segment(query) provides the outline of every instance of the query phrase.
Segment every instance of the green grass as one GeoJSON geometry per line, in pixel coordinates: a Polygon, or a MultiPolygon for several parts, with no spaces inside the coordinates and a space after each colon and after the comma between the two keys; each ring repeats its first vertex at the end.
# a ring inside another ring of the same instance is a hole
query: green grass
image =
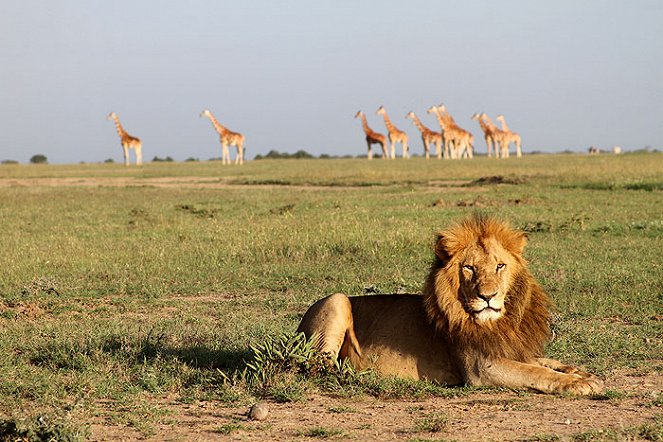
{"type": "Polygon", "coordinates": [[[431,242],[435,231],[478,209],[510,221],[530,234],[526,255],[532,270],[559,307],[554,322],[556,338],[549,348],[549,355],[605,375],[624,368],[644,373],[660,371],[663,270],[659,251],[663,250],[663,154],[619,156],[539,155],[504,161],[481,158],[469,161],[268,160],[249,162],[242,167],[224,167],[217,162],[151,163],[139,169],[116,165],[0,165],[0,330],[0,415],[11,421],[36,413],[58,416],[58,422],[87,423],[92,416],[108,416],[98,401],[114,403],[113,418],[149,435],[152,425],[169,419],[149,408],[151,395],[173,395],[183,402],[205,399],[241,404],[263,395],[284,401],[299,400],[314,388],[341,395],[370,394],[383,398],[463,394],[463,390],[348,373],[321,375],[318,382],[306,382],[307,371],[284,369],[261,384],[243,371],[253,356],[250,346],[293,332],[309,303],[335,291],[349,294],[419,292],[431,259],[431,242]],[[35,178],[62,180],[59,185],[41,185],[35,178]],[[502,175],[503,180],[475,180],[502,175]],[[147,403],[143,408],[121,405],[147,403]],[[198,185],[187,184],[192,176],[198,185]]]}

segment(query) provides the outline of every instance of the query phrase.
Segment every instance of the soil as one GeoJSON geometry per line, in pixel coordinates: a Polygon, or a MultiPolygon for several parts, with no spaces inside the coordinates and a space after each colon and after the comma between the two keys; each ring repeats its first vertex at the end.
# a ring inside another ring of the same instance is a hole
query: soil
{"type": "Polygon", "coordinates": [[[373,441],[453,440],[460,441],[595,440],[658,440],[662,437],[660,399],[663,375],[656,373],[645,376],[624,373],[611,375],[606,381],[607,390],[617,393],[600,398],[565,397],[514,391],[498,392],[482,391],[455,398],[427,398],[420,400],[381,400],[373,397],[341,398],[331,395],[311,394],[303,401],[292,403],[265,402],[269,415],[263,420],[252,420],[247,416],[251,405],[233,406],[215,402],[200,402],[192,404],[182,404],[171,398],[161,398],[169,420],[167,425],[158,425],[148,437],[134,429],[100,422],[92,426],[92,440],[130,440],[134,439],[184,441],[232,440],[243,441],[287,441],[338,440],[373,441]],[[654,435],[640,432],[646,426],[657,429],[654,435]]]}

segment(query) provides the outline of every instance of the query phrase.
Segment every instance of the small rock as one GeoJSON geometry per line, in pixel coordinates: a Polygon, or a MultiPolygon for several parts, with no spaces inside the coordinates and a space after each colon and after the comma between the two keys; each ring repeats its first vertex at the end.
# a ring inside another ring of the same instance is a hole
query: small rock
{"type": "Polygon", "coordinates": [[[254,420],[263,420],[267,418],[268,413],[268,409],[267,404],[262,402],[258,402],[252,406],[249,412],[248,417],[254,420]]]}

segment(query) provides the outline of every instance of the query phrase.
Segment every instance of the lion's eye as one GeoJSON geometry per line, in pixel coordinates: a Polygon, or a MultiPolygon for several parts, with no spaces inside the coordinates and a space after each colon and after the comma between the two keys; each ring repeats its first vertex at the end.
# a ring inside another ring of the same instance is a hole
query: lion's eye
{"type": "Polygon", "coordinates": [[[470,265],[465,265],[464,264],[463,269],[468,271],[474,273],[474,267],[470,265]]]}
{"type": "Polygon", "coordinates": [[[497,267],[498,272],[501,268],[502,269],[506,267],[506,264],[503,263],[499,263],[497,266],[497,267]]]}

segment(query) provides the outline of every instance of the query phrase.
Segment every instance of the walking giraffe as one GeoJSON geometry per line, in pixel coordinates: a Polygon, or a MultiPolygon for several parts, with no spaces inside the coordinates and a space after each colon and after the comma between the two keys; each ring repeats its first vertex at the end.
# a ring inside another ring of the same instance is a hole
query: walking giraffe
{"type": "Polygon", "coordinates": [[[362,126],[365,134],[365,138],[368,146],[368,152],[367,156],[370,161],[373,157],[372,146],[374,144],[379,144],[382,149],[382,159],[389,159],[389,154],[387,150],[386,142],[386,138],[383,134],[375,132],[369,127],[364,113],[361,110],[356,113],[355,118],[361,118],[362,122],[362,126]]]}
{"type": "Polygon", "coordinates": [[[243,165],[244,148],[243,146],[245,139],[244,135],[232,131],[221,125],[209,110],[206,109],[201,112],[200,117],[205,116],[209,118],[213,126],[219,135],[222,148],[222,164],[230,164],[231,162],[228,146],[236,146],[237,150],[237,155],[235,160],[235,164],[243,165]]]}
{"type": "Polygon", "coordinates": [[[107,117],[108,120],[114,121],[116,129],[120,138],[121,144],[123,148],[124,159],[124,163],[127,167],[130,164],[129,149],[134,149],[136,158],[136,165],[142,165],[142,145],[140,139],[130,135],[125,131],[120,122],[118,116],[112,111],[107,117]]]}
{"type": "Polygon", "coordinates": [[[505,132],[503,149],[506,153],[507,158],[509,155],[509,145],[512,141],[516,147],[516,155],[519,159],[522,155],[521,146],[521,138],[519,134],[510,130],[506,124],[504,116],[501,114],[496,117],[496,120],[500,121],[502,127],[502,131],[505,132]]]}
{"type": "Polygon", "coordinates": [[[425,154],[425,158],[429,160],[430,145],[431,143],[435,144],[436,148],[436,156],[438,159],[442,157],[442,151],[441,147],[442,141],[442,137],[441,133],[432,130],[425,126],[419,119],[414,112],[410,111],[405,118],[410,118],[421,133],[422,141],[424,146],[425,154]]]}
{"type": "Polygon", "coordinates": [[[408,137],[406,133],[400,130],[393,125],[390,120],[384,107],[385,106],[381,106],[376,112],[376,114],[382,115],[386,126],[388,131],[388,135],[391,146],[391,153],[390,158],[394,160],[396,156],[395,149],[395,145],[398,141],[401,143],[403,150],[402,158],[409,158],[408,147],[408,137]]]}

